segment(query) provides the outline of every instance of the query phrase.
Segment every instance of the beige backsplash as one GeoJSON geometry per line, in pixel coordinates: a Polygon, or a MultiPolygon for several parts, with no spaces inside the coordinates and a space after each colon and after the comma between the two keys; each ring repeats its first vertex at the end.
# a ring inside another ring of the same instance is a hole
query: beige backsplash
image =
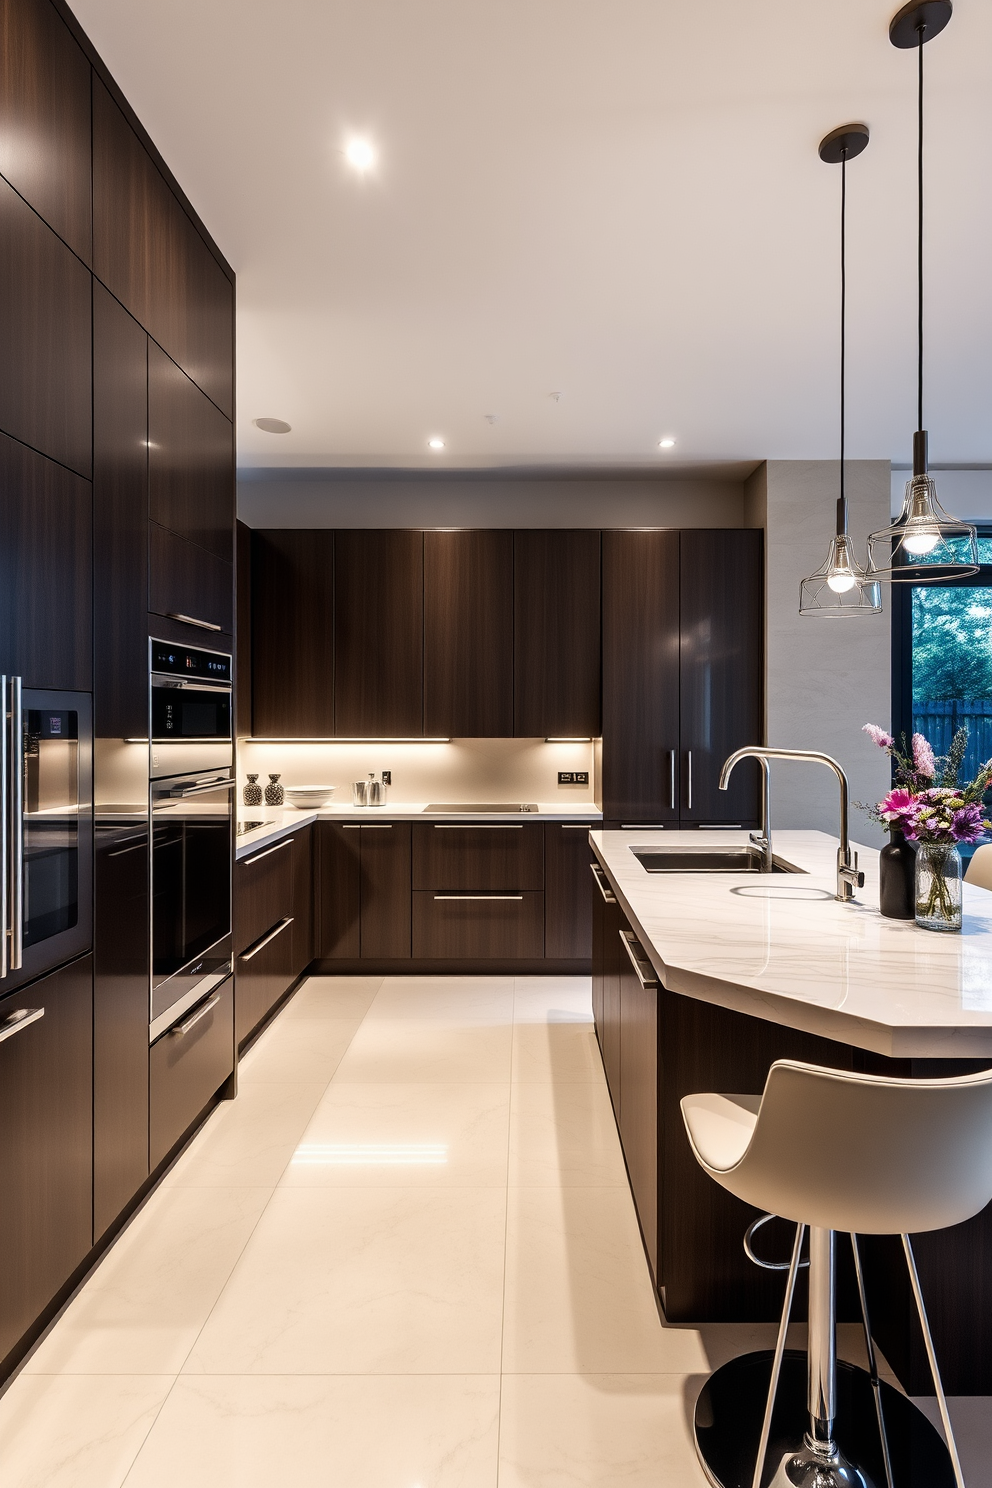
{"type": "Polygon", "coordinates": [[[351,802],[351,782],[386,769],[393,773],[387,800],[396,803],[538,802],[579,804],[593,801],[593,744],[589,741],[561,743],[534,739],[453,739],[443,743],[297,743],[238,741],[239,795],[248,771],[257,772],[264,787],[271,772],[278,772],[285,785],[336,785],[335,802],[351,802]],[[584,771],[589,773],[589,787],[557,784],[558,771],[584,771]]]}

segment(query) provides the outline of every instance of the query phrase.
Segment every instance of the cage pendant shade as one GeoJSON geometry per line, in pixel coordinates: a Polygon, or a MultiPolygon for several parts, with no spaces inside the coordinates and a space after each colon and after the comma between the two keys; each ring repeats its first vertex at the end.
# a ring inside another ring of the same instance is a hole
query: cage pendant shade
{"type": "Polygon", "coordinates": [[[852,541],[847,531],[846,501],[842,497],[838,502],[838,530],[830,542],[825,561],[817,571],[801,581],[800,614],[820,618],[853,618],[881,613],[881,590],[878,582],[867,577],[855,555],[852,541]]]}
{"type": "Polygon", "coordinates": [[[923,426],[924,313],[924,44],[942,31],[952,15],[949,0],[913,0],[897,13],[890,26],[890,41],[903,50],[914,46],[918,54],[918,236],[917,251],[918,273],[918,426],[913,439],[913,477],[907,482],[902,510],[892,524],[868,536],[868,578],[894,583],[926,584],[966,577],[979,572],[976,528],[946,512],[937,497],[936,486],[928,471],[928,435],[923,426]]]}

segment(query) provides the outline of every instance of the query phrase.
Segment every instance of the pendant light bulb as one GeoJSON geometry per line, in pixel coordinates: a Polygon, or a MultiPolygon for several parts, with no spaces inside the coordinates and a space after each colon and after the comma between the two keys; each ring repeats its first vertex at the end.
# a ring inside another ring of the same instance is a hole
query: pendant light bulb
{"type": "Polygon", "coordinates": [[[940,539],[940,533],[920,531],[904,539],[903,545],[908,552],[914,555],[921,556],[932,553],[940,539]]]}
{"type": "Polygon", "coordinates": [[[840,387],[840,491],[836,506],[836,523],[825,561],[818,570],[802,581],[800,591],[800,614],[822,618],[843,618],[877,614],[882,610],[880,585],[868,577],[856,558],[848,529],[848,510],[845,489],[845,378],[846,352],[846,162],[862,153],[868,142],[868,128],[862,124],[850,124],[834,130],[821,141],[818,154],[825,163],[841,164],[840,279],[841,284],[840,387]]]}

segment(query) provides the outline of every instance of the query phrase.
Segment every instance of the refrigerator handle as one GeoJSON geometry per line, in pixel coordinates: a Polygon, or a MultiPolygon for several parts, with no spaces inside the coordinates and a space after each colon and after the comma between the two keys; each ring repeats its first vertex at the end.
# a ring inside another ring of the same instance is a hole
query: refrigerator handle
{"type": "Polygon", "coordinates": [[[8,929],[9,921],[9,866],[10,850],[9,827],[9,775],[8,752],[9,732],[8,705],[9,691],[7,674],[0,674],[0,710],[3,716],[3,726],[0,730],[0,980],[7,978],[9,967],[8,929]]]}
{"type": "Polygon", "coordinates": [[[9,826],[10,862],[9,888],[11,945],[9,962],[11,971],[21,969],[23,962],[24,869],[24,804],[23,799],[24,745],[21,677],[13,676],[10,680],[11,708],[11,743],[9,765],[11,788],[10,795],[11,801],[9,826]]]}

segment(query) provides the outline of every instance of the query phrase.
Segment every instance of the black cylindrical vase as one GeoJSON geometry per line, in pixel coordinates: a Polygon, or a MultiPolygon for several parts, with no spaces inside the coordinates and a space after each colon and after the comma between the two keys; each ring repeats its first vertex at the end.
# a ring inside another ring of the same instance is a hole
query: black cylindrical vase
{"type": "Polygon", "coordinates": [[[882,916],[895,919],[910,920],[915,919],[915,851],[907,842],[901,830],[891,829],[889,843],[880,851],[879,874],[879,908],[882,916]]]}

